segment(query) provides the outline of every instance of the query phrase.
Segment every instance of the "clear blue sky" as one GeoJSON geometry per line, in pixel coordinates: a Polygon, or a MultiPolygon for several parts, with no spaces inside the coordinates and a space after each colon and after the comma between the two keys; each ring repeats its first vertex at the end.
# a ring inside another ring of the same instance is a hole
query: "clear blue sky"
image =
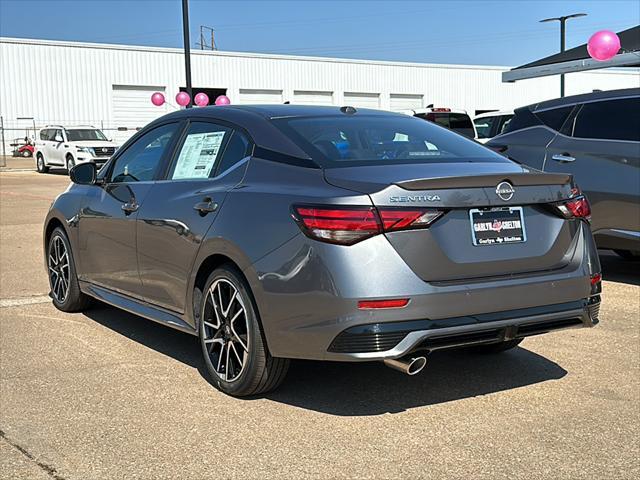
{"type": "MultiPolygon", "coordinates": [[[[601,29],[622,30],[640,23],[640,0],[560,1],[528,0],[406,1],[237,1],[190,0],[190,14],[192,49],[198,40],[200,24],[215,27],[217,44],[221,50],[442,63],[501,65],[519,65],[556,52],[559,47],[559,27],[557,23],[537,23],[542,18],[581,12],[588,13],[587,17],[569,20],[566,46],[571,47],[585,42],[592,33],[601,29]]],[[[0,35],[5,36],[158,46],[182,47],[181,0],[62,0],[0,0],[0,35]]]]}

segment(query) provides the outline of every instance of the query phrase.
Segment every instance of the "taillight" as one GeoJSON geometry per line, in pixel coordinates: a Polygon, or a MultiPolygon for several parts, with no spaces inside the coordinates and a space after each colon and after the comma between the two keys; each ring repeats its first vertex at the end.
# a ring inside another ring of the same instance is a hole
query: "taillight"
{"type": "Polygon", "coordinates": [[[553,204],[556,210],[565,218],[579,218],[590,219],[591,215],[591,210],[590,205],[586,197],[580,195],[567,200],[553,204]]]}
{"type": "Polygon", "coordinates": [[[393,231],[409,229],[424,228],[430,225],[444,213],[442,210],[430,209],[391,209],[379,208],[379,212],[383,225],[384,231],[393,231]]]}
{"type": "Polygon", "coordinates": [[[293,217],[306,235],[317,240],[345,245],[350,245],[374,235],[386,232],[411,229],[426,228],[444,213],[440,210],[423,208],[407,209],[343,206],[307,206],[299,205],[293,207],[293,217]]]}

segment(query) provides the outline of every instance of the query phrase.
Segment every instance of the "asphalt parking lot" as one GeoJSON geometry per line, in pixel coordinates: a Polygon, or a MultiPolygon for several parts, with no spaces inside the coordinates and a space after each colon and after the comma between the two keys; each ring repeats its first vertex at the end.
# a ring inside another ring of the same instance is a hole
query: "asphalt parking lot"
{"type": "Polygon", "coordinates": [[[222,395],[208,383],[195,338],[103,305],[82,314],[65,314],[56,310],[47,297],[48,285],[41,258],[41,224],[51,200],[69,183],[63,171],[46,175],[16,170],[0,172],[0,478],[24,479],[341,478],[429,478],[626,479],[640,476],[640,265],[603,255],[604,289],[600,326],[587,330],[572,330],[526,340],[519,349],[501,355],[483,356],[459,351],[433,354],[423,374],[411,378],[378,364],[343,364],[295,362],[283,387],[264,398],[240,400],[222,395]]]}

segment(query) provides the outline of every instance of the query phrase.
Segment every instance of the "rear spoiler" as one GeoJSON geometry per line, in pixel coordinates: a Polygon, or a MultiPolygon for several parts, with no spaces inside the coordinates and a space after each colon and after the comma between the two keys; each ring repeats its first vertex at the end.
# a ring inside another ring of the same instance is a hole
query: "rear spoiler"
{"type": "Polygon", "coordinates": [[[521,173],[476,175],[419,179],[395,182],[395,185],[407,190],[447,189],[466,188],[481,188],[507,181],[514,186],[566,185],[574,183],[572,174],[556,173],[539,173],[521,173]]]}

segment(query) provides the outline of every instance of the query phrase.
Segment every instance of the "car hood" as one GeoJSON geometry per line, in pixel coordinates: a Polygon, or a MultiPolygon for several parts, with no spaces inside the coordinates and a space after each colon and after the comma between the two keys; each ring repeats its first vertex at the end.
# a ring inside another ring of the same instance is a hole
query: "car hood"
{"type": "Polygon", "coordinates": [[[81,141],[73,141],[68,143],[80,146],[95,147],[116,147],[117,145],[116,143],[111,141],[89,140],[85,140],[81,141]]]}

